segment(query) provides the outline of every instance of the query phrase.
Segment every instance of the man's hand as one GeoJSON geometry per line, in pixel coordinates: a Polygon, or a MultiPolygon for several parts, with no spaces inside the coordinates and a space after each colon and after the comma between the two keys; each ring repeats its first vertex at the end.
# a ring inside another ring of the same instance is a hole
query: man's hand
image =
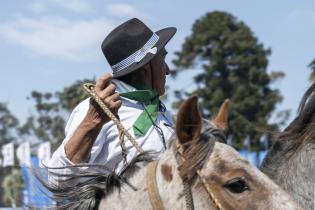
{"type": "MultiPolygon", "coordinates": [[[[65,152],[68,159],[74,163],[78,163],[87,162],[89,157],[92,146],[99,133],[101,129],[104,124],[110,121],[109,117],[107,116],[95,101],[91,98],[89,109],[84,119],[76,130],[73,135],[65,145],[65,152]]],[[[114,93],[116,88],[114,84],[110,83],[111,79],[113,78],[111,74],[108,73],[99,78],[96,83],[95,89],[96,93],[103,101],[108,108],[117,116],[118,109],[121,107],[122,102],[118,93],[114,93]]]]}
{"type": "MultiPolygon", "coordinates": [[[[97,95],[101,98],[104,103],[116,117],[118,117],[117,113],[119,108],[121,107],[122,102],[118,93],[115,93],[116,88],[117,87],[113,84],[109,82],[113,79],[112,74],[108,73],[100,77],[97,81],[95,87],[95,91],[97,95]]],[[[95,125],[102,125],[110,121],[109,117],[106,115],[96,102],[92,99],[90,101],[90,106],[87,114],[85,120],[88,120],[95,123],[95,125]]]]}

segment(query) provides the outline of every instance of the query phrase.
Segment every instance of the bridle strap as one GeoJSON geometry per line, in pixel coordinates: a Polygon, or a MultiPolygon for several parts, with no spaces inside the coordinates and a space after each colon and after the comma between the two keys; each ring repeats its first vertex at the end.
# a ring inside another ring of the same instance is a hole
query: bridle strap
{"type": "MultiPolygon", "coordinates": [[[[224,209],[220,203],[215,197],[211,189],[211,187],[204,177],[202,175],[199,170],[198,169],[196,173],[201,180],[203,185],[206,190],[209,197],[213,202],[215,206],[216,206],[218,210],[224,210],[224,209]]],[[[191,186],[188,180],[183,180],[184,186],[184,192],[186,205],[186,209],[189,210],[194,210],[193,198],[191,190],[191,186]],[[185,190],[185,183],[188,187],[189,185],[189,190],[185,190]]],[[[179,139],[176,139],[175,145],[176,147],[176,154],[180,155],[176,159],[178,164],[179,164],[186,160],[185,159],[183,153],[184,151],[181,144],[179,143],[179,139]]]]}
{"type": "MultiPolygon", "coordinates": [[[[164,210],[164,208],[162,200],[159,193],[156,178],[156,171],[158,163],[158,160],[148,163],[147,170],[147,177],[146,181],[148,192],[150,202],[153,210],[164,210]]],[[[194,206],[192,194],[191,190],[191,186],[188,180],[184,181],[183,180],[184,189],[184,193],[186,206],[186,210],[194,210],[194,206]]]]}
{"type": "Polygon", "coordinates": [[[164,210],[164,206],[163,205],[162,200],[159,193],[156,178],[156,171],[158,163],[158,160],[156,160],[150,162],[147,167],[147,177],[146,181],[148,192],[150,202],[153,209],[154,210],[164,210]]]}
{"type": "Polygon", "coordinates": [[[221,204],[215,197],[213,194],[212,189],[211,191],[211,187],[204,177],[202,176],[199,170],[198,169],[197,173],[202,182],[202,183],[206,190],[209,196],[209,197],[213,202],[216,206],[218,210],[224,210],[224,209],[221,204]]]}

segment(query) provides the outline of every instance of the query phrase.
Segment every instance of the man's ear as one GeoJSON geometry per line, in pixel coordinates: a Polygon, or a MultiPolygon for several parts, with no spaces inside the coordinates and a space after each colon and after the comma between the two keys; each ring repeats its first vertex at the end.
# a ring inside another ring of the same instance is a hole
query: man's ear
{"type": "Polygon", "coordinates": [[[151,75],[150,66],[151,65],[147,64],[127,75],[130,82],[128,83],[131,85],[136,88],[139,88],[144,86],[148,86],[150,83],[147,82],[150,81],[151,81],[151,75]]]}
{"type": "Polygon", "coordinates": [[[148,63],[142,67],[141,72],[142,83],[143,82],[145,83],[143,84],[151,88],[152,90],[153,88],[153,81],[154,79],[152,73],[151,62],[148,63]]]}
{"type": "Polygon", "coordinates": [[[180,144],[184,144],[194,140],[199,139],[200,134],[201,130],[201,118],[200,113],[198,109],[197,96],[190,96],[186,101],[185,100],[181,106],[177,115],[176,129],[176,133],[180,144]]]}
{"type": "Polygon", "coordinates": [[[146,64],[142,67],[146,74],[147,73],[151,72],[151,62],[150,62],[146,64]]]}

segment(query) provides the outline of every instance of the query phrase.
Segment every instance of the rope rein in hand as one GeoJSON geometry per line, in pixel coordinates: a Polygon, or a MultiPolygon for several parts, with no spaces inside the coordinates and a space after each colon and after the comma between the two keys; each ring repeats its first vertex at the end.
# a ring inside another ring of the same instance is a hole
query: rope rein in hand
{"type": "Polygon", "coordinates": [[[125,135],[128,139],[137,150],[140,154],[145,152],[143,150],[136,141],[121,123],[117,117],[112,113],[108,107],[96,93],[95,90],[95,85],[91,83],[86,83],[82,85],[84,89],[95,102],[99,105],[102,110],[113,122],[117,127],[119,134],[120,145],[122,149],[122,152],[123,162],[125,166],[127,163],[127,152],[124,139],[125,135]]]}

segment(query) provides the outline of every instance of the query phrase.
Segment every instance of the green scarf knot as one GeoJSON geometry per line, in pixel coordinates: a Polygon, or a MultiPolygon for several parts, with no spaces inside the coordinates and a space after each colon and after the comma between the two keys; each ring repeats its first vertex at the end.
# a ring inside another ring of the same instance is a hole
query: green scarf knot
{"type": "Polygon", "coordinates": [[[120,96],[133,100],[140,102],[146,103],[145,109],[136,120],[133,125],[133,130],[136,137],[143,137],[154,123],[156,120],[158,114],[159,102],[159,96],[155,91],[148,89],[144,90],[139,90],[121,93],[120,92],[120,96]]]}

